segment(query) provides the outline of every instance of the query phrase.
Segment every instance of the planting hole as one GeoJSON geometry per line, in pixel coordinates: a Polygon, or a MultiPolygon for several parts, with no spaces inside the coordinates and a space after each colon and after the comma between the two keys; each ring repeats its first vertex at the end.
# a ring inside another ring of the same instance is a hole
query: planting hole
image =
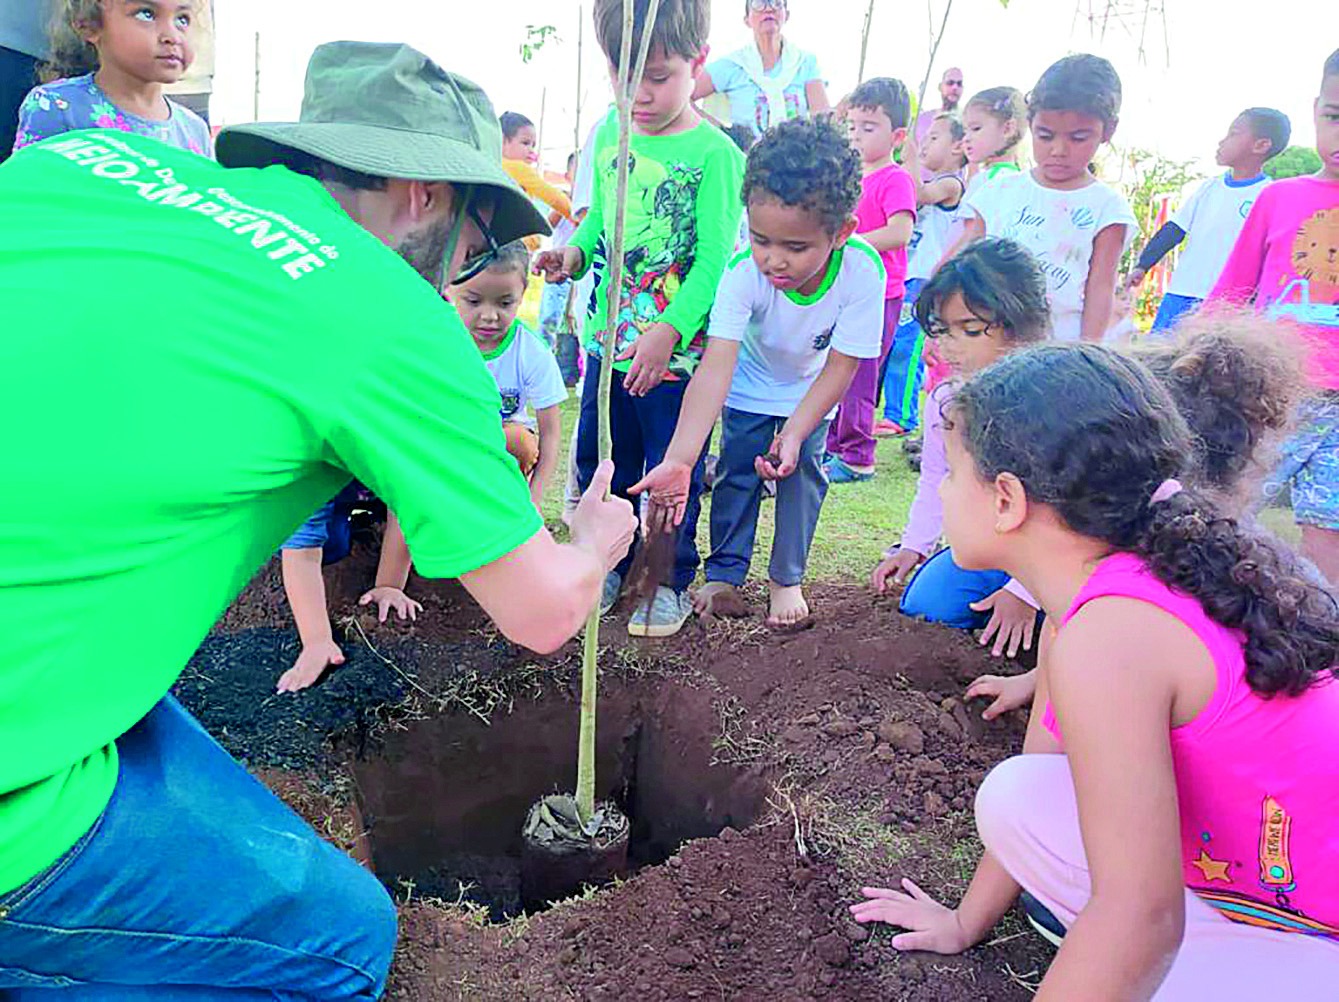
{"type": "MultiPolygon", "coordinates": [[[[457,713],[411,722],[406,729],[391,732],[353,766],[362,810],[367,823],[374,871],[390,888],[455,900],[462,884],[468,898],[488,906],[495,920],[522,911],[520,888],[521,828],[531,803],[544,794],[571,791],[575,778],[578,720],[577,698],[553,691],[539,700],[518,700],[510,714],[499,710],[487,724],[472,715],[457,713]]],[[[769,783],[761,768],[712,764],[714,739],[720,732],[720,719],[708,692],[660,679],[624,683],[607,677],[601,680],[597,741],[597,799],[611,799],[632,819],[628,861],[633,869],[663,862],[686,840],[717,835],[725,827],[743,828],[754,822],[765,806],[769,783]]]]}

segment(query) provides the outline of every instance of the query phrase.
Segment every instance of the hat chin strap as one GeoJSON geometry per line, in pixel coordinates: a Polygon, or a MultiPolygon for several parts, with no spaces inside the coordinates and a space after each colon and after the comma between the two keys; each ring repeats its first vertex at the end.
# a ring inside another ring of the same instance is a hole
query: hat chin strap
{"type": "Polygon", "coordinates": [[[456,210],[455,217],[445,249],[443,265],[443,282],[448,286],[454,283],[455,274],[451,267],[452,261],[462,233],[475,192],[474,185],[453,185],[453,190],[460,194],[460,203],[456,210]]]}

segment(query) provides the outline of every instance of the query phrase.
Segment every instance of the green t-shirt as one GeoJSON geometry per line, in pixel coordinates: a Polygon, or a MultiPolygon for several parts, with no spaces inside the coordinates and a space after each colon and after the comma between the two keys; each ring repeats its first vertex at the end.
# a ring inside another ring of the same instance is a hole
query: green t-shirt
{"type": "Polygon", "coordinates": [[[68,133],[23,150],[0,167],[0,297],[6,313],[4,363],[0,373],[0,422],[7,430],[0,546],[0,893],[15,888],[50,864],[86,831],[108,802],[119,770],[114,741],[159,702],[218,616],[285,537],[354,475],[375,491],[398,515],[420,572],[449,578],[485,565],[525,543],[542,527],[517,466],[505,450],[498,390],[456,312],[398,256],[352,221],[318,183],[284,169],[232,170],[144,137],[100,130],[68,133]]]}
{"type": "MultiPolygon", "coordinates": [[[[704,348],[706,323],[718,284],[739,238],[742,209],[740,195],[745,159],[725,132],[705,121],[688,131],[670,135],[631,135],[623,275],[617,333],[620,353],[650,324],[661,320],[677,329],[681,339],[668,368],[690,376],[704,348]]],[[[612,244],[615,217],[618,139],[617,116],[611,112],[596,132],[591,207],[570,242],[582,250],[586,262],[603,264],[606,251],[612,244]]],[[[599,356],[601,333],[608,328],[607,267],[596,287],[596,309],[586,327],[586,348],[599,356]]],[[[616,369],[626,370],[631,362],[616,362],[616,369]]]]}

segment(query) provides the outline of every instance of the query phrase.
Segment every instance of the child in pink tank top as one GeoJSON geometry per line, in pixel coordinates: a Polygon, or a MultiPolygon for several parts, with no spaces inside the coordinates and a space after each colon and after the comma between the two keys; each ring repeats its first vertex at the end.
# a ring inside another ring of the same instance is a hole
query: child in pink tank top
{"type": "Polygon", "coordinates": [[[1047,345],[1005,357],[960,389],[946,417],[947,474],[941,490],[946,534],[961,566],[1000,568],[1021,581],[1061,626],[1041,662],[1036,704],[1022,755],[1001,764],[984,781],[975,807],[985,852],[963,901],[949,910],[906,880],[903,891],[868,887],[854,918],[902,926],[894,947],[955,953],[983,940],[1024,888],[1056,916],[1065,933],[1037,997],[1051,999],[1332,999],[1339,980],[1339,758],[1333,753],[1339,726],[1339,609],[1284,546],[1219,514],[1214,501],[1175,482],[1196,454],[1189,429],[1164,385],[1136,360],[1093,345],[1047,345]]]}

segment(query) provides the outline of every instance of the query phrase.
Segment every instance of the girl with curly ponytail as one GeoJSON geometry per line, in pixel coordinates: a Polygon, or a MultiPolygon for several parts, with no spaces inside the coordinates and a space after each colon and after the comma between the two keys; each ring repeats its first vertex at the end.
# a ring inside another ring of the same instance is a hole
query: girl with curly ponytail
{"type": "Polygon", "coordinates": [[[1005,357],[960,390],[946,415],[949,470],[943,489],[946,534],[962,566],[1002,568],[1027,586],[1059,628],[1042,666],[1024,754],[999,765],[984,781],[975,808],[985,854],[963,902],[950,911],[904,880],[908,893],[870,888],[853,911],[859,921],[884,921],[912,930],[893,939],[899,948],[957,952],[982,939],[1024,888],[1064,926],[1064,938],[1038,997],[1098,999],[1246,998],[1270,992],[1295,1000],[1330,999],[1339,962],[1339,761],[1332,752],[1339,725],[1339,609],[1283,545],[1244,529],[1204,494],[1180,486],[1196,456],[1190,431],[1163,383],[1128,356],[1091,345],[1052,345],[1005,357]]]}

